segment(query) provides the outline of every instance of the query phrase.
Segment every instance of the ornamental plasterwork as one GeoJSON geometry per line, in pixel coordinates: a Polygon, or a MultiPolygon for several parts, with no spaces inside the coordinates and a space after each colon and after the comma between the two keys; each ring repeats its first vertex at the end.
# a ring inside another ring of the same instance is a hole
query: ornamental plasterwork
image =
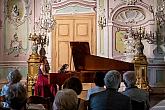
{"type": "Polygon", "coordinates": [[[4,50],[7,55],[12,55],[15,57],[21,56],[19,55],[23,53],[25,54],[28,49],[28,41],[29,27],[29,23],[31,12],[32,12],[30,6],[31,0],[5,0],[4,5],[4,14],[5,12],[4,19],[5,17],[4,24],[5,29],[4,32],[4,50]]]}
{"type": "Polygon", "coordinates": [[[117,22],[120,22],[126,24],[130,24],[134,25],[142,21],[146,18],[144,12],[141,10],[134,8],[136,9],[128,9],[130,8],[126,9],[117,14],[114,20],[117,22]]]}
{"type": "MultiPolygon", "coordinates": [[[[69,0],[52,0],[52,3],[55,3],[67,1],[69,0]]],[[[82,0],[84,1],[88,1],[86,2],[93,1],[97,1],[95,0],[82,0]]],[[[79,1],[83,1],[81,0],[76,0],[79,1]]],[[[71,0],[69,1],[74,1],[72,0],[71,0]]]]}
{"type": "Polygon", "coordinates": [[[53,13],[58,14],[73,14],[82,13],[89,12],[93,12],[93,10],[91,8],[87,7],[80,6],[80,5],[73,4],[71,5],[67,5],[69,6],[59,9],[58,9],[53,13]]]}
{"type": "Polygon", "coordinates": [[[18,57],[19,55],[20,54],[21,54],[23,49],[22,45],[22,41],[18,39],[18,36],[16,32],[13,36],[13,38],[10,43],[10,47],[8,53],[8,55],[12,54],[15,56],[13,57],[18,57]]]}
{"type": "Polygon", "coordinates": [[[90,1],[80,0],[62,0],[58,2],[54,1],[53,6],[52,4],[53,11],[52,9],[53,15],[60,14],[71,14],[86,13],[95,12],[96,4],[96,2],[95,1],[91,1],[91,0],[90,1]]]}
{"type": "Polygon", "coordinates": [[[64,0],[52,0],[52,3],[57,3],[62,1],[64,0]]]}
{"type": "Polygon", "coordinates": [[[28,0],[6,0],[5,3],[5,19],[9,21],[8,22],[14,25],[16,29],[26,21],[26,19],[30,13],[30,1],[28,0]]]}
{"type": "Polygon", "coordinates": [[[120,0],[123,2],[127,4],[128,5],[134,5],[138,2],[143,0],[120,0]]]}

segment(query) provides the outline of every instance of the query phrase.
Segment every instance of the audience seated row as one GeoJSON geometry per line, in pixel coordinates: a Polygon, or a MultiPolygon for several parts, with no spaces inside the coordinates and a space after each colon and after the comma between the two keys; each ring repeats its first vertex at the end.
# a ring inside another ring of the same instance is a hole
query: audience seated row
{"type": "Polygon", "coordinates": [[[105,74],[100,72],[96,72],[94,80],[96,86],[95,87],[88,90],[87,101],[78,98],[78,96],[81,92],[83,88],[82,85],[81,81],[76,77],[72,77],[68,79],[64,82],[63,89],[58,91],[54,99],[53,100],[53,107],[51,103],[52,102],[50,97],[40,95],[27,98],[27,92],[25,88],[20,82],[22,76],[19,71],[17,69],[11,72],[10,72],[7,78],[9,82],[8,84],[4,85],[0,94],[2,103],[1,108],[5,109],[22,110],[26,109],[26,104],[29,105],[30,103],[39,104],[37,103],[43,104],[45,108],[49,110],[53,109],[54,110],[104,110],[149,110],[149,96],[145,91],[140,89],[135,86],[136,84],[136,77],[135,72],[131,71],[124,73],[123,78],[126,88],[124,92],[123,93],[119,92],[118,91],[121,81],[121,75],[118,71],[114,70],[109,71],[105,74]]]}
{"type": "Polygon", "coordinates": [[[121,81],[121,77],[118,71],[112,70],[107,73],[104,79],[106,90],[101,92],[95,93],[89,97],[89,110],[130,110],[128,109],[135,110],[149,110],[149,96],[147,92],[141,89],[137,88],[136,83],[136,76],[134,71],[129,71],[124,73],[123,78],[126,87],[125,91],[122,94],[118,92],[118,89],[121,81]],[[123,94],[127,96],[127,98],[122,95],[123,94]],[[129,96],[130,100],[128,100],[128,98],[129,96]]]}
{"type": "Polygon", "coordinates": [[[85,105],[85,103],[79,98],[78,97],[79,93],[80,94],[82,90],[82,85],[81,81],[77,78],[76,77],[72,77],[68,79],[64,82],[63,89],[57,92],[53,105],[53,110],[85,110],[88,108],[86,106],[86,109],[84,109],[85,105]]]}
{"type": "Polygon", "coordinates": [[[128,97],[119,92],[118,91],[119,86],[121,82],[121,76],[119,72],[115,70],[111,70],[113,71],[109,71],[105,76],[104,81],[106,88],[106,89],[107,90],[96,93],[92,94],[89,98],[89,106],[88,110],[131,110],[131,99],[128,97]]]}

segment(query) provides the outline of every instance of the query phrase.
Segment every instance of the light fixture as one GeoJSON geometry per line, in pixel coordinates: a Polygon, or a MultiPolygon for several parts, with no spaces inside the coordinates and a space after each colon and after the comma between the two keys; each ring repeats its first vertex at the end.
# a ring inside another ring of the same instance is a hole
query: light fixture
{"type": "Polygon", "coordinates": [[[38,47],[37,40],[39,36],[38,36],[36,32],[36,28],[35,21],[36,23],[35,18],[35,0],[34,1],[34,5],[33,3],[34,7],[33,5],[34,9],[33,22],[33,26],[34,24],[33,29],[33,33],[30,33],[29,38],[30,41],[31,39],[32,43],[32,54],[37,55],[38,55],[38,47]]]}
{"type": "Polygon", "coordinates": [[[162,0],[158,3],[155,15],[157,24],[161,26],[164,24],[165,24],[165,0],[162,0]]]}
{"type": "Polygon", "coordinates": [[[98,11],[99,11],[98,24],[98,25],[102,30],[105,26],[106,28],[106,20],[105,13],[105,9],[104,9],[101,7],[100,6],[98,11]]]}
{"type": "Polygon", "coordinates": [[[154,44],[156,41],[156,39],[155,34],[150,31],[149,33],[145,31],[145,28],[143,27],[141,27],[138,29],[133,30],[131,26],[129,31],[131,32],[129,32],[131,35],[133,39],[134,37],[134,40],[139,40],[137,39],[144,40],[148,40],[146,41],[150,44],[154,44]]]}
{"type": "Polygon", "coordinates": [[[51,1],[47,0],[44,0],[42,5],[41,6],[41,11],[40,15],[39,20],[37,23],[35,20],[35,0],[34,1],[34,34],[30,34],[29,39],[33,41],[33,46],[31,47],[35,47],[33,50],[32,48],[32,53],[36,53],[37,52],[38,49],[36,46],[36,45],[41,47],[39,52],[40,54],[40,56],[45,56],[46,52],[45,48],[44,47],[44,46],[49,44],[49,37],[48,33],[53,29],[55,23],[55,19],[54,21],[52,14],[52,10],[51,1]],[[37,30],[39,32],[36,33],[36,25],[38,29],[37,30]],[[37,49],[36,51],[35,49],[36,49],[37,49]],[[38,33],[38,36],[37,34],[38,33]]]}
{"type": "Polygon", "coordinates": [[[99,27],[101,27],[102,30],[105,26],[106,28],[106,20],[105,16],[101,17],[103,16],[99,17],[98,23],[99,27]]]}
{"type": "Polygon", "coordinates": [[[131,54],[133,55],[136,51],[137,50],[139,54],[140,52],[142,55],[143,49],[142,50],[143,43],[142,45],[142,40],[146,40],[149,44],[155,44],[157,43],[157,39],[159,35],[159,32],[156,32],[156,35],[150,31],[151,32],[146,32],[144,27],[141,27],[136,29],[132,29],[132,27],[130,27],[127,31],[127,33],[123,36],[126,36],[122,38],[122,40],[126,46],[126,52],[125,50],[126,55],[131,54]],[[139,47],[142,49],[138,49],[139,47]]]}

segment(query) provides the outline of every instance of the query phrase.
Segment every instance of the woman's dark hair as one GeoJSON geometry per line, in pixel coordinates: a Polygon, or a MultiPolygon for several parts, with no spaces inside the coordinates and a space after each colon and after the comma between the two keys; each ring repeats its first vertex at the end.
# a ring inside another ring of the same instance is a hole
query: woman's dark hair
{"type": "Polygon", "coordinates": [[[41,56],[40,61],[41,64],[42,62],[45,66],[45,72],[48,73],[49,73],[50,68],[49,64],[47,60],[47,57],[45,56],[41,56]]]}
{"type": "Polygon", "coordinates": [[[95,74],[94,81],[95,85],[101,87],[105,86],[104,85],[104,81],[105,73],[101,72],[96,72],[95,74]]]}
{"type": "Polygon", "coordinates": [[[68,79],[64,82],[63,88],[66,89],[64,88],[73,89],[77,94],[78,96],[81,92],[83,88],[82,89],[82,84],[80,80],[76,77],[72,77],[68,79]]]}

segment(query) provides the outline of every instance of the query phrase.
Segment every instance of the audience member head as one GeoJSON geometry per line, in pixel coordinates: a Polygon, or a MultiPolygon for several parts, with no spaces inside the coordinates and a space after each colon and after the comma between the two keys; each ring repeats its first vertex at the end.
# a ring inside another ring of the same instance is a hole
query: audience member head
{"type": "Polygon", "coordinates": [[[110,88],[118,90],[117,89],[119,88],[121,81],[121,76],[119,72],[115,70],[111,70],[110,72],[109,70],[105,76],[104,81],[106,88],[110,88]]]}
{"type": "Polygon", "coordinates": [[[24,106],[25,108],[27,97],[27,93],[25,87],[19,82],[17,83],[16,83],[10,86],[9,89],[9,93],[8,97],[7,97],[10,103],[10,108],[11,106],[12,110],[21,110],[24,106]]]}
{"type": "Polygon", "coordinates": [[[81,95],[80,94],[82,90],[82,84],[80,80],[76,77],[72,77],[68,79],[64,82],[63,88],[65,89],[65,88],[69,89],[73,89],[77,94],[77,95],[81,95]]]}
{"type": "Polygon", "coordinates": [[[124,82],[127,87],[134,86],[136,83],[136,76],[134,71],[128,71],[123,74],[123,78],[124,82]]]}
{"type": "Polygon", "coordinates": [[[94,79],[94,82],[96,86],[103,87],[104,85],[104,80],[105,74],[102,72],[96,72],[94,79]]]}
{"type": "Polygon", "coordinates": [[[8,74],[7,78],[10,84],[11,83],[15,83],[19,82],[22,78],[22,76],[20,72],[18,72],[20,71],[16,69],[12,71],[8,74]]]}

